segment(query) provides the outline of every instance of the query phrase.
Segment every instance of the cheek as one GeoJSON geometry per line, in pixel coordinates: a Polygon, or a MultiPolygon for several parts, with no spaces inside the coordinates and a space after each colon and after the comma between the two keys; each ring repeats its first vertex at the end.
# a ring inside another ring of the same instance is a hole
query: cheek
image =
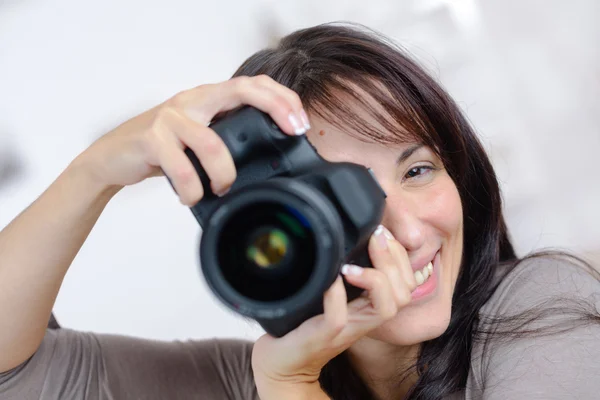
{"type": "Polygon", "coordinates": [[[422,201],[427,205],[423,209],[422,220],[434,231],[433,235],[438,238],[442,247],[441,259],[442,267],[440,274],[440,301],[445,304],[440,308],[449,312],[452,297],[462,262],[463,242],[463,215],[461,199],[456,186],[450,177],[446,175],[442,179],[438,179],[434,186],[430,187],[428,193],[428,198],[422,201]]]}
{"type": "Polygon", "coordinates": [[[439,181],[427,191],[427,197],[421,204],[426,206],[423,210],[422,219],[448,239],[460,239],[463,237],[453,237],[462,231],[463,216],[461,200],[456,186],[450,177],[446,175],[437,180],[439,181]]]}
{"type": "Polygon", "coordinates": [[[441,180],[432,197],[430,204],[429,222],[442,238],[443,253],[442,254],[442,264],[444,267],[441,272],[441,280],[443,282],[443,296],[449,306],[454,291],[462,260],[463,244],[463,215],[461,199],[456,186],[448,175],[444,180],[441,180]]]}

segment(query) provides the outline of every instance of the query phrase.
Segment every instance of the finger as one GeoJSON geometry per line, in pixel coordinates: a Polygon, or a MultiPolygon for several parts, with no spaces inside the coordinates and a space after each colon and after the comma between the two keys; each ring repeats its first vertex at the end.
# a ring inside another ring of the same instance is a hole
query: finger
{"type": "Polygon", "coordinates": [[[323,299],[323,313],[312,317],[305,321],[298,327],[277,340],[278,345],[281,345],[283,350],[287,346],[292,346],[297,347],[300,343],[304,349],[303,355],[320,353],[324,347],[328,347],[336,336],[343,331],[347,320],[347,298],[342,278],[338,277],[331,286],[325,293],[323,299]]]}
{"type": "Polygon", "coordinates": [[[371,322],[379,323],[396,315],[398,308],[394,295],[393,290],[387,277],[382,271],[372,268],[364,268],[354,265],[344,265],[341,270],[349,283],[357,287],[367,290],[369,294],[368,297],[372,305],[375,312],[375,318],[371,322]]]}
{"type": "Polygon", "coordinates": [[[398,241],[394,240],[389,240],[389,245],[390,251],[396,261],[402,280],[405,284],[410,292],[414,291],[416,289],[417,285],[416,279],[406,250],[398,241]]]}
{"type": "Polygon", "coordinates": [[[150,160],[150,164],[160,166],[173,185],[175,191],[184,205],[191,205],[196,203],[204,196],[204,191],[198,175],[190,160],[183,151],[184,145],[177,138],[170,128],[163,124],[156,124],[151,133],[153,137],[150,141],[153,148],[151,154],[154,154],[155,160],[150,160]]]}
{"type": "MultiPolygon", "coordinates": [[[[348,307],[348,318],[350,319],[352,315],[359,313],[365,309],[366,307],[370,307],[371,305],[371,301],[368,296],[362,296],[353,300],[349,303],[348,304],[347,309],[348,307]]],[[[367,292],[365,291],[365,293],[369,293],[367,292]]]]}
{"type": "Polygon", "coordinates": [[[211,129],[205,126],[198,124],[180,113],[176,109],[170,108],[165,108],[163,112],[166,121],[181,141],[194,152],[210,180],[212,190],[216,195],[221,195],[227,192],[235,180],[237,175],[234,161],[230,152],[219,135],[211,129]]]}
{"type": "Polygon", "coordinates": [[[331,340],[341,332],[346,325],[348,312],[347,307],[347,297],[342,278],[339,275],[330,288],[325,292],[323,302],[324,310],[323,314],[324,316],[322,324],[324,328],[324,340],[331,340]]]}
{"type": "Polygon", "coordinates": [[[289,104],[293,106],[293,111],[300,117],[300,121],[303,126],[306,130],[310,129],[310,123],[307,115],[303,108],[302,102],[299,95],[294,91],[287,87],[279,83],[267,75],[259,75],[255,77],[255,78],[258,83],[267,87],[278,93],[282,96],[285,97],[289,104]]]}
{"type": "Polygon", "coordinates": [[[290,102],[286,96],[272,89],[273,84],[267,87],[264,83],[265,79],[258,79],[254,77],[240,76],[218,84],[203,85],[178,94],[172,101],[179,107],[183,109],[188,116],[200,124],[207,125],[217,113],[234,109],[242,105],[250,105],[270,115],[283,132],[291,135],[304,134],[306,130],[301,122],[301,117],[296,110],[298,106],[290,102]]]}
{"type": "Polygon", "coordinates": [[[373,263],[374,268],[383,272],[387,277],[393,291],[394,298],[398,307],[402,307],[410,301],[410,290],[407,285],[400,269],[399,261],[391,251],[391,244],[394,240],[392,234],[383,225],[379,225],[370,239],[369,244],[369,255],[373,263]]]}
{"type": "MultiPolygon", "coordinates": [[[[303,107],[288,99],[290,98],[279,91],[272,89],[276,85],[283,86],[273,81],[271,85],[265,85],[266,79],[260,76],[254,77],[240,77],[230,80],[229,85],[232,86],[231,91],[238,100],[236,107],[242,104],[246,104],[251,105],[270,115],[276,123],[284,132],[294,135],[300,135],[305,133],[306,129],[302,121],[302,117],[297,109],[303,107]]],[[[224,91],[223,94],[228,95],[230,91],[224,91]]],[[[221,109],[218,111],[223,111],[226,109],[221,109]]]]}

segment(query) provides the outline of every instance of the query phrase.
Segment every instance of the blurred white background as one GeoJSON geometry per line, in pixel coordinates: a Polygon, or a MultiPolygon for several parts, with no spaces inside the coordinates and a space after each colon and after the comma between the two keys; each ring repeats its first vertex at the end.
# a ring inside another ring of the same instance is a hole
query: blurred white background
{"type": "MultiPolygon", "coordinates": [[[[519,255],[548,245],[569,249],[600,261],[600,184],[598,161],[600,146],[600,3],[596,0],[368,0],[241,1],[200,2],[188,0],[105,0],[101,2],[21,0],[0,0],[0,228],[6,225],[53,181],[66,165],[100,135],[129,118],[188,87],[227,79],[244,59],[282,35],[296,29],[334,20],[352,20],[382,31],[410,49],[445,86],[465,110],[489,150],[502,182],[509,226],[519,255]]],[[[230,336],[254,339],[262,330],[225,309],[208,291],[198,270],[196,250],[200,230],[188,209],[180,205],[165,179],[155,179],[123,191],[111,202],[66,277],[54,311],[63,326],[102,332],[115,332],[162,339],[230,336]]]]}

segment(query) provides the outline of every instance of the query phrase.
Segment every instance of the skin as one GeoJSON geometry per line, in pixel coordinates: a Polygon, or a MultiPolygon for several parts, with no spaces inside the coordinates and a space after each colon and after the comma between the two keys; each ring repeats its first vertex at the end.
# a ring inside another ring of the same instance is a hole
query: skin
{"type": "MultiPolygon", "coordinates": [[[[282,382],[283,387],[296,386],[298,391],[307,385],[318,385],[319,372],[329,360],[345,350],[349,350],[350,359],[359,373],[380,399],[402,399],[418,377],[413,373],[398,387],[398,372],[411,365],[418,356],[420,346],[423,342],[440,336],[447,329],[451,312],[451,300],[460,268],[463,242],[463,218],[461,200],[456,186],[433,151],[423,145],[400,164],[395,163],[404,151],[420,144],[413,141],[390,146],[361,140],[320,118],[314,112],[309,114],[312,128],[307,133],[308,138],[322,157],[330,161],[345,161],[363,165],[372,169],[378,181],[388,195],[382,224],[388,232],[389,239],[385,240],[374,235],[369,244],[369,252],[374,268],[361,269],[361,275],[345,274],[350,283],[367,290],[368,299],[358,299],[346,305],[344,287],[337,281],[326,294],[324,302],[325,314],[309,320],[285,337],[275,340],[266,335],[257,340],[253,357],[254,368],[259,377],[268,377],[269,382],[282,382]],[[408,293],[416,288],[414,271],[425,266],[439,252],[439,279],[436,292],[413,302],[408,293]],[[280,359],[260,356],[278,352],[299,357],[288,357],[283,364],[280,359]],[[298,353],[288,351],[293,347],[301,349],[298,353]]],[[[340,99],[365,121],[383,131],[382,126],[357,104],[340,93],[340,99]]],[[[361,97],[377,108],[377,104],[364,91],[361,97]]]]}
{"type": "MultiPolygon", "coordinates": [[[[313,128],[306,134],[321,156],[330,161],[343,161],[361,164],[372,169],[378,181],[388,195],[386,207],[382,223],[393,235],[398,245],[402,246],[412,265],[422,267],[439,250],[441,259],[440,276],[437,290],[431,295],[400,308],[394,316],[355,342],[349,349],[352,361],[362,375],[383,399],[400,398],[398,388],[394,390],[396,396],[392,396],[392,387],[381,382],[392,381],[403,361],[407,364],[417,358],[419,346],[422,342],[438,337],[447,329],[451,311],[451,301],[460,267],[463,242],[463,219],[461,202],[456,186],[443,167],[441,161],[429,147],[421,147],[399,165],[395,163],[401,153],[419,143],[405,143],[392,146],[365,142],[351,136],[315,115],[310,115],[313,128]]],[[[355,112],[368,122],[376,124],[366,112],[355,106],[355,112]]],[[[412,376],[407,382],[407,386],[413,383],[416,377],[412,376]]]]}
{"type": "Polygon", "coordinates": [[[293,136],[302,117],[302,105],[297,94],[265,76],[238,78],[219,83],[203,85],[183,91],[141,114],[134,117],[102,136],[74,159],[41,196],[37,199],[0,232],[0,372],[6,371],[22,363],[36,351],[44,336],[48,320],[63,279],[76,255],[108,202],[124,187],[164,173],[170,177],[182,204],[192,205],[201,199],[204,193],[198,176],[183,150],[186,146],[192,149],[200,159],[210,178],[213,191],[220,192],[226,190],[236,178],[235,167],[230,154],[221,139],[206,125],[218,112],[232,109],[244,104],[249,104],[269,114],[284,132],[293,136]]]}
{"type": "MultiPolygon", "coordinates": [[[[42,195],[0,232],[0,371],[6,371],[22,363],[36,351],[42,341],[48,319],[65,274],[106,205],[121,188],[164,173],[170,178],[182,204],[193,205],[203,197],[204,191],[196,173],[183,151],[185,147],[191,148],[199,158],[211,181],[214,193],[225,193],[236,178],[235,165],[222,140],[206,125],[218,113],[246,103],[268,113],[285,133],[292,135],[304,133],[309,126],[302,104],[296,93],[265,76],[236,78],[216,84],[202,85],[182,92],[124,123],[102,137],[74,159],[42,195]]],[[[449,317],[451,294],[460,262],[461,210],[456,187],[441,168],[420,184],[406,183],[401,179],[414,163],[428,159],[424,153],[395,169],[393,160],[403,148],[375,147],[356,142],[315,117],[311,132],[325,131],[324,135],[309,135],[323,156],[332,160],[353,160],[371,167],[389,195],[384,222],[396,238],[387,229],[379,229],[369,242],[369,252],[374,268],[343,268],[347,281],[366,290],[367,294],[348,304],[340,277],[324,295],[324,314],[312,318],[284,337],[276,339],[264,334],[255,344],[251,360],[260,399],[328,399],[318,384],[319,374],[325,363],[349,347],[355,362],[368,382],[373,371],[385,372],[394,366],[390,354],[412,355],[417,344],[442,333],[449,317]],[[411,305],[411,292],[417,287],[410,263],[439,247],[442,251],[442,281],[440,292],[429,301],[411,305]]],[[[374,389],[387,399],[386,386],[373,385],[374,389]]]]}

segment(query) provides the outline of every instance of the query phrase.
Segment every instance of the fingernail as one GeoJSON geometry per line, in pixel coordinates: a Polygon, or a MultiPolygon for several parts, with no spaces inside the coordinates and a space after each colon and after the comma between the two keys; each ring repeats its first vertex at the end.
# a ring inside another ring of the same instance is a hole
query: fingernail
{"type": "Polygon", "coordinates": [[[363,268],[356,265],[346,264],[344,265],[343,265],[341,269],[341,273],[344,275],[353,275],[357,276],[362,274],[363,272],[363,268]]]}
{"type": "Polygon", "coordinates": [[[378,246],[383,249],[387,249],[388,245],[387,241],[393,239],[393,235],[389,232],[389,230],[382,225],[379,225],[375,231],[373,235],[375,236],[378,246]]]}
{"type": "Polygon", "coordinates": [[[303,108],[300,112],[300,117],[305,129],[308,130],[311,128],[310,123],[308,119],[308,117],[304,109],[303,108]]]}
{"type": "Polygon", "coordinates": [[[288,118],[293,128],[296,135],[301,135],[305,133],[306,132],[306,128],[305,128],[301,125],[297,116],[293,113],[293,112],[289,114],[288,118]]]}
{"type": "Polygon", "coordinates": [[[219,191],[216,191],[213,193],[219,197],[221,197],[227,194],[231,189],[231,187],[228,187],[219,191]]]}
{"type": "Polygon", "coordinates": [[[394,236],[392,234],[387,228],[383,227],[384,231],[384,236],[389,240],[394,240],[394,236]]]}
{"type": "Polygon", "coordinates": [[[381,225],[379,225],[373,234],[375,238],[377,245],[382,249],[387,249],[387,239],[384,234],[384,227],[381,225]]]}

